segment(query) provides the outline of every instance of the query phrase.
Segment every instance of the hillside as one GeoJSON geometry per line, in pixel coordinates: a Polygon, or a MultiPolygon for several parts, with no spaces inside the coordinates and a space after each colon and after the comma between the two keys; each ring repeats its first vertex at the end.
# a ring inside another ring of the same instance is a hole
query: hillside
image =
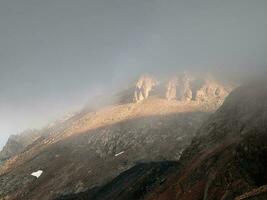
{"type": "MultiPolygon", "coordinates": [[[[157,177],[163,177],[162,181],[155,181],[147,182],[146,177],[151,171],[151,167],[144,172],[141,168],[137,173],[138,181],[132,182],[130,187],[117,183],[121,181],[129,179],[134,180],[135,177],[131,177],[131,172],[139,167],[133,168],[123,173],[111,182],[104,186],[93,192],[89,190],[84,193],[66,197],[61,197],[61,200],[88,199],[86,200],[94,199],[101,200],[108,199],[112,200],[119,199],[174,200],[174,199],[185,200],[196,200],[200,199],[209,200],[262,200],[267,199],[267,175],[266,171],[267,163],[267,113],[267,92],[266,81],[256,81],[241,87],[233,91],[226,100],[222,107],[206,121],[197,132],[196,136],[191,143],[182,154],[181,158],[172,171],[166,174],[160,171],[157,177]],[[142,190],[142,194],[133,198],[140,190],[142,190]],[[111,189],[108,188],[111,184],[115,186],[111,189]]],[[[153,174],[149,179],[154,180],[153,174]]]]}
{"type": "Polygon", "coordinates": [[[22,133],[18,135],[11,135],[8,140],[6,144],[0,153],[0,161],[3,161],[23,151],[27,146],[35,141],[40,136],[37,132],[37,130],[27,130],[22,133]]]}
{"type": "Polygon", "coordinates": [[[167,93],[161,91],[168,91],[167,83],[158,83],[154,84],[151,76],[143,76],[138,80],[134,90],[124,91],[116,103],[107,101],[95,110],[87,108],[71,118],[66,125],[59,124],[59,128],[46,136],[39,138],[29,145],[21,152],[4,162],[0,167],[0,199],[37,199],[44,200],[52,199],[65,194],[81,192],[91,188],[100,187],[124,171],[141,162],[151,162],[169,160],[178,160],[182,152],[190,143],[193,136],[204,120],[221,105],[224,99],[228,94],[229,87],[225,87],[214,80],[203,80],[197,89],[193,89],[193,83],[197,80],[187,81],[182,74],[175,88],[178,95],[172,95],[171,99],[167,98],[167,93]],[[37,179],[29,174],[42,169],[43,174],[37,179]],[[188,98],[190,90],[193,96],[188,98]],[[186,87],[186,92],[179,92],[186,87]],[[186,95],[187,98],[182,98],[181,94],[186,95]]]}

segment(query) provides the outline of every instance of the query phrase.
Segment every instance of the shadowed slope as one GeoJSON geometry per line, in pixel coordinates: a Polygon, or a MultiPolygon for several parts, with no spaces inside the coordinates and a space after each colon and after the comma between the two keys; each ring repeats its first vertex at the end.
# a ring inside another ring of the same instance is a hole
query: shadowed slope
{"type": "Polygon", "coordinates": [[[100,199],[111,200],[125,200],[123,199],[131,200],[140,199],[144,197],[147,193],[153,190],[153,188],[164,183],[166,180],[167,175],[176,170],[177,170],[178,166],[176,162],[170,162],[164,161],[166,162],[150,163],[144,163],[138,164],[132,168],[122,173],[116,178],[104,186],[100,188],[95,188],[77,195],[68,195],[57,198],[56,200],[96,200],[100,199]]]}
{"type": "MultiPolygon", "coordinates": [[[[168,199],[193,200],[200,199],[209,200],[234,199],[235,197],[267,183],[267,175],[266,171],[267,163],[267,90],[266,81],[259,81],[244,86],[237,89],[229,95],[224,104],[203,126],[198,132],[198,138],[194,139],[191,145],[185,151],[182,156],[180,161],[183,166],[176,174],[176,178],[152,192],[147,199],[159,200],[168,199]]],[[[263,193],[248,199],[265,199],[267,195],[263,193]]]]}

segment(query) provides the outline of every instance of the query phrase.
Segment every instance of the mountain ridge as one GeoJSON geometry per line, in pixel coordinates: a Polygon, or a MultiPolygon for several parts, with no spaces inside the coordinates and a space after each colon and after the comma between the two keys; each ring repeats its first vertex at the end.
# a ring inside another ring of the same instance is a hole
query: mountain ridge
{"type": "Polygon", "coordinates": [[[146,178],[153,167],[144,171],[135,167],[121,174],[106,185],[94,192],[88,190],[82,194],[78,194],[59,198],[61,200],[91,199],[104,200],[132,199],[159,200],[173,200],[177,199],[186,200],[194,200],[198,199],[211,200],[239,200],[243,199],[256,200],[263,200],[267,198],[267,189],[266,191],[267,177],[266,170],[267,164],[266,160],[267,138],[267,100],[266,102],[267,92],[266,81],[256,81],[240,87],[233,91],[226,100],[222,107],[218,110],[201,126],[191,144],[186,148],[176,166],[170,173],[166,174],[160,171],[158,175],[151,175],[150,180],[156,177],[164,177],[163,181],[155,182],[147,182],[146,178]],[[122,184],[118,185],[115,183],[126,180],[130,177],[131,170],[135,170],[136,176],[129,179],[134,180],[137,176],[139,181],[132,182],[129,187],[122,184]],[[114,188],[112,190],[108,189],[111,184],[114,188]],[[142,196],[138,195],[142,190],[142,196]]]}
{"type": "Polygon", "coordinates": [[[162,93],[157,93],[157,88],[155,88],[142,101],[134,102],[134,90],[126,91],[130,96],[126,95],[127,99],[132,99],[130,103],[122,103],[121,99],[116,97],[115,105],[112,101],[105,101],[101,104],[100,108],[94,109],[87,108],[71,118],[65,125],[49,134],[45,137],[41,137],[18,154],[5,161],[0,167],[0,199],[8,197],[11,199],[38,199],[47,200],[66,193],[79,192],[102,185],[137,163],[146,161],[177,160],[186,146],[190,144],[190,142],[196,131],[203,121],[218,107],[225,97],[219,98],[210,98],[210,101],[182,101],[177,99],[169,100],[161,96],[162,93]],[[34,181],[30,175],[33,171],[43,170],[41,177],[34,181]]]}

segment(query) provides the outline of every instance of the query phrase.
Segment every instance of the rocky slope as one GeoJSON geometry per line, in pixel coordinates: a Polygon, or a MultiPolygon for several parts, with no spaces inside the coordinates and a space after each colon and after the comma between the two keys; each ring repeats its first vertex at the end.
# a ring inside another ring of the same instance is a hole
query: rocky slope
{"type": "MultiPolygon", "coordinates": [[[[88,199],[108,199],[126,199],[132,199],[133,195],[137,191],[143,190],[142,196],[137,196],[133,199],[160,200],[196,200],[200,199],[207,200],[262,200],[267,199],[267,175],[266,171],[267,165],[267,87],[266,81],[256,81],[246,85],[242,86],[230,94],[221,108],[208,120],[204,124],[199,130],[191,145],[183,152],[181,158],[176,166],[176,170],[164,175],[164,172],[155,176],[164,177],[163,183],[146,182],[146,177],[150,172],[149,168],[145,173],[140,169],[136,176],[138,179],[128,187],[124,188],[123,184],[116,184],[118,180],[120,181],[128,179],[135,180],[131,175],[131,170],[122,174],[113,181],[114,186],[112,191],[108,188],[109,184],[95,191],[93,198],[85,198],[88,199]],[[117,193],[122,186],[127,192],[117,193]],[[138,182],[143,179],[145,181],[138,182]],[[140,186],[145,185],[145,188],[140,186]]],[[[83,199],[85,194],[89,197],[92,191],[88,190],[87,192],[73,196],[71,199],[83,199]]],[[[155,178],[152,174],[151,180],[155,178]]],[[[65,196],[60,199],[65,200],[65,196]]]]}
{"type": "Polygon", "coordinates": [[[7,142],[3,148],[0,152],[0,162],[8,159],[22,152],[27,149],[30,145],[37,141],[47,137],[50,135],[60,131],[63,130],[68,127],[73,120],[75,120],[75,118],[74,114],[69,114],[60,119],[55,121],[40,129],[29,129],[24,131],[19,134],[15,135],[12,135],[9,137],[7,142]]]}
{"type": "Polygon", "coordinates": [[[37,132],[37,130],[28,130],[18,135],[11,135],[8,140],[6,144],[0,153],[0,161],[3,161],[21,152],[30,144],[40,137],[40,136],[37,132]]]}
{"type": "Polygon", "coordinates": [[[60,197],[55,200],[86,200],[90,199],[99,200],[116,200],[131,200],[142,199],[148,192],[153,190],[157,186],[163,184],[166,180],[167,176],[177,170],[178,166],[177,162],[172,162],[164,161],[166,162],[140,163],[132,168],[122,173],[117,177],[113,180],[104,186],[98,188],[94,188],[82,193],[78,194],[72,194],[60,197]]]}
{"type": "MultiPolygon", "coordinates": [[[[227,93],[221,96],[216,91],[220,87],[227,91],[226,87],[215,82],[202,84],[199,90],[205,88],[204,96],[212,94],[203,101],[199,101],[195,99],[187,100],[175,98],[171,101],[156,91],[160,83],[150,76],[142,76],[134,90],[125,91],[118,98],[118,103],[106,103],[96,110],[92,109],[85,110],[72,117],[67,123],[57,126],[45,137],[40,137],[28,146],[23,151],[9,159],[0,166],[0,199],[38,199],[43,200],[55,198],[64,194],[81,192],[89,188],[94,188],[103,185],[120,173],[140,162],[171,160],[178,160],[181,153],[189,144],[196,131],[202,123],[223,101],[227,93]],[[37,179],[29,175],[33,172],[41,169],[44,173],[37,179]],[[136,96],[141,97],[135,104],[136,96]],[[210,92],[207,88],[217,88],[210,92]],[[130,98],[132,102],[127,103],[130,98]]],[[[166,92],[166,83],[163,84],[166,92]]]]}

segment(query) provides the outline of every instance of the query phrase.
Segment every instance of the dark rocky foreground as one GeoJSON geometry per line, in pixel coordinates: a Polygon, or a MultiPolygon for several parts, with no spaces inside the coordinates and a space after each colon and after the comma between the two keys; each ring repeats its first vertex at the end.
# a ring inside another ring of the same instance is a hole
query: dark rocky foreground
{"type": "Polygon", "coordinates": [[[169,162],[162,162],[142,163],[138,164],[134,167],[122,173],[116,178],[107,184],[105,186],[88,190],[88,191],[77,194],[71,195],[61,196],[55,200],[96,200],[100,199],[111,200],[130,200],[141,199],[148,193],[152,191],[156,187],[164,183],[167,179],[168,175],[174,172],[178,169],[178,162],[169,162]]]}

